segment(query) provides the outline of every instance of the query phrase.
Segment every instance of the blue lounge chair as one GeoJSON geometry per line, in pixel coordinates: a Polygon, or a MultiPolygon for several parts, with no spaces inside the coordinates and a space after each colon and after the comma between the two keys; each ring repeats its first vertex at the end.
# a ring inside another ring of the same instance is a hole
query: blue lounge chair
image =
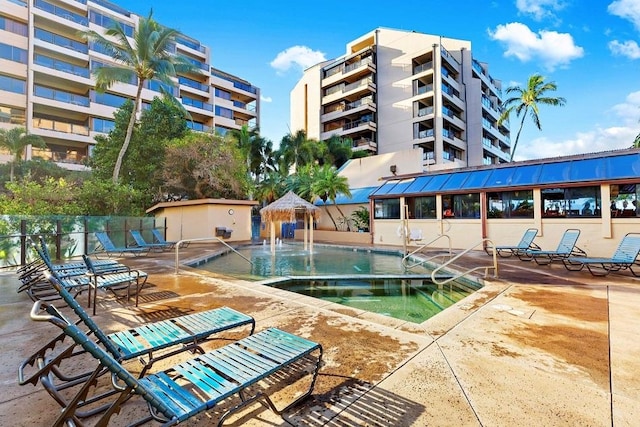
{"type": "Polygon", "coordinates": [[[131,254],[135,256],[146,255],[148,254],[150,250],[149,248],[134,247],[116,247],[110,238],[107,232],[94,232],[95,235],[98,241],[98,245],[94,251],[95,255],[99,254],[104,253],[109,257],[113,255],[122,256],[125,254],[131,254]]]}
{"type": "MultiPolygon", "coordinates": [[[[154,237],[154,242],[168,245],[170,250],[171,249],[175,247],[175,245],[179,242],[175,241],[166,241],[164,237],[161,232],[157,229],[151,229],[152,233],[154,237]]],[[[190,242],[182,242],[180,246],[182,248],[187,247],[189,243],[190,242]]]]}
{"type": "Polygon", "coordinates": [[[640,271],[636,272],[632,267],[636,266],[638,256],[640,253],[640,233],[627,233],[619,244],[615,252],[611,258],[570,257],[563,260],[564,265],[567,270],[574,271],[580,271],[586,266],[590,273],[595,276],[604,276],[613,271],[628,270],[636,277],[640,276],[640,271]]]}
{"type": "MultiPolygon", "coordinates": [[[[155,420],[165,426],[176,425],[198,414],[208,411],[215,411],[214,407],[231,396],[239,395],[241,402],[225,410],[218,420],[219,427],[230,414],[257,401],[263,401],[276,413],[281,414],[312,394],[322,358],[322,345],[275,328],[270,328],[211,351],[162,371],[137,378],[77,326],[65,319],[54,306],[38,301],[31,310],[31,318],[36,321],[47,321],[63,330],[65,334],[98,362],[97,368],[81,383],[81,389],[70,399],[54,399],[63,408],[54,425],[79,424],[77,411],[95,391],[100,382],[104,387],[105,373],[111,373],[113,393],[107,395],[109,399],[103,411],[94,414],[99,417],[95,425],[108,425],[111,417],[115,414],[136,394],[148,405],[149,415],[132,425],[140,425],[147,421],[155,420]],[[263,379],[279,377],[279,381],[285,381],[287,377],[297,380],[303,373],[312,375],[308,389],[283,408],[277,408],[269,396],[269,388],[257,390],[254,386],[263,379]],[[42,306],[46,308],[46,314],[40,314],[42,306]]],[[[49,375],[55,365],[51,363],[45,363],[39,375],[40,383],[46,388],[50,386],[49,375]]],[[[57,391],[46,390],[53,396],[57,396],[57,391]]]]}
{"type": "MultiPolygon", "coordinates": [[[[540,249],[539,246],[534,243],[533,242],[537,234],[538,230],[534,228],[528,228],[525,232],[520,241],[517,245],[513,246],[495,246],[495,250],[498,255],[502,257],[510,257],[514,255],[519,256],[524,255],[527,250],[536,249],[540,249]]],[[[491,255],[492,246],[486,246],[485,250],[487,254],[491,255]]]]}
{"type": "Polygon", "coordinates": [[[554,261],[560,261],[572,256],[577,257],[577,256],[586,257],[586,252],[576,246],[581,231],[577,229],[566,229],[560,241],[556,250],[542,250],[530,249],[519,255],[520,259],[527,260],[533,259],[538,265],[547,265],[554,261]]]}
{"type": "MultiPolygon", "coordinates": [[[[255,320],[251,317],[227,307],[223,307],[150,323],[109,334],[105,334],[55,275],[48,275],[48,279],[53,287],[79,320],[76,324],[83,325],[105,348],[115,359],[121,362],[137,359],[142,363],[143,368],[139,376],[143,377],[155,362],[187,351],[204,353],[201,343],[215,339],[217,334],[228,330],[250,326],[249,335],[253,334],[255,327],[255,320]]],[[[25,373],[29,366],[38,366],[38,362],[49,358],[48,352],[53,350],[57,343],[63,341],[64,333],[38,350],[21,365],[19,370],[21,384],[30,383],[36,384],[38,374],[32,375],[27,379],[25,373]]],[[[61,375],[56,371],[58,378],[69,378],[61,375]]]]}
{"type": "Polygon", "coordinates": [[[129,235],[133,238],[134,242],[133,247],[147,248],[152,251],[161,252],[166,250],[170,250],[174,245],[170,243],[147,243],[139,230],[129,230],[129,235]]]}

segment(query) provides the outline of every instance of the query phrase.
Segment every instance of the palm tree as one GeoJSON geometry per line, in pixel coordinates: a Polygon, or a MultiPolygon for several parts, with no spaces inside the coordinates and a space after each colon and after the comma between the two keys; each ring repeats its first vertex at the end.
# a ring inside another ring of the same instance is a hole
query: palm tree
{"type": "MultiPolygon", "coordinates": [[[[336,198],[338,193],[341,193],[351,198],[351,194],[347,178],[339,175],[337,169],[332,165],[326,164],[316,170],[313,177],[315,182],[312,184],[313,193],[322,199],[325,206],[327,200],[330,200],[335,206],[342,218],[346,218],[344,214],[336,203],[336,198]]],[[[337,231],[338,229],[336,222],[328,209],[327,212],[337,231]]],[[[350,228],[348,221],[346,223],[348,232],[350,228]]]]}
{"type": "Polygon", "coordinates": [[[46,145],[43,139],[37,135],[28,134],[25,128],[21,127],[16,127],[11,129],[0,129],[0,146],[6,149],[14,157],[10,164],[10,181],[14,182],[14,166],[20,162],[27,146],[30,145],[45,149],[46,145]]]}
{"type": "Polygon", "coordinates": [[[512,162],[527,113],[529,113],[536,127],[541,131],[541,125],[539,117],[539,109],[538,104],[542,104],[556,106],[564,106],[566,102],[565,98],[546,96],[547,92],[558,90],[555,82],[545,82],[544,77],[538,74],[535,74],[529,77],[527,85],[524,89],[518,86],[512,86],[506,89],[506,94],[517,94],[506,100],[503,104],[504,109],[498,121],[499,125],[508,120],[511,113],[515,111],[517,117],[522,115],[522,119],[517,133],[510,157],[512,162]]]}
{"type": "Polygon", "coordinates": [[[168,95],[168,91],[163,86],[170,87],[174,85],[171,78],[176,77],[178,72],[193,72],[198,68],[185,58],[173,53],[175,39],[180,33],[173,29],[162,26],[154,20],[150,11],[148,18],[141,18],[137,28],[133,35],[134,44],[131,44],[122,26],[116,23],[106,30],[105,34],[115,39],[111,40],[92,30],[82,32],[84,38],[93,42],[102,47],[115,61],[119,65],[107,65],[97,68],[94,72],[96,79],[96,90],[103,92],[117,82],[129,83],[133,81],[137,81],[137,88],[134,106],[127,129],[124,141],[117,158],[114,168],[112,179],[114,183],[118,182],[121,166],[131,140],[135,123],[141,107],[141,95],[144,83],[155,78],[161,82],[161,90],[168,95]]]}
{"type": "Polygon", "coordinates": [[[289,134],[282,138],[278,152],[280,163],[280,169],[283,171],[288,170],[291,165],[293,165],[294,173],[296,172],[298,167],[303,166],[312,162],[314,158],[314,145],[316,141],[312,139],[308,139],[305,130],[299,130],[294,134],[289,134]]]}

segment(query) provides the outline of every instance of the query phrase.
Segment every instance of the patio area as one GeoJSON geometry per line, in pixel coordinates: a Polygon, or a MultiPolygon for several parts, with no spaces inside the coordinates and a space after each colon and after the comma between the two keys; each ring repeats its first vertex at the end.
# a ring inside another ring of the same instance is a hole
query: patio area
{"type": "MultiPolygon", "coordinates": [[[[273,326],[320,343],[324,348],[323,364],[312,397],[281,418],[257,402],[231,417],[225,425],[246,426],[467,426],[559,425],[632,426],[640,419],[640,298],[640,281],[625,272],[594,279],[588,272],[567,272],[562,265],[542,266],[514,259],[500,259],[500,279],[487,278],[482,289],[420,325],[409,323],[245,281],[234,280],[184,267],[175,275],[173,251],[146,257],[121,259],[124,264],[149,272],[148,286],[142,290],[139,307],[111,297],[98,298],[97,324],[109,332],[147,322],[222,306],[227,306],[255,317],[257,331],[273,326]]],[[[56,331],[49,325],[29,320],[32,303],[25,294],[17,294],[18,281],[13,271],[0,272],[0,343],[2,350],[0,413],[1,424],[17,426],[50,426],[59,414],[59,407],[41,386],[18,385],[18,365],[56,331]]],[[[126,425],[145,409],[143,404],[132,399],[109,425],[126,425]]],[[[191,245],[181,252],[181,262],[203,257],[220,249],[213,245],[191,245]]],[[[457,268],[490,263],[483,251],[462,258],[457,268]]],[[[212,425],[212,419],[204,414],[183,424],[190,426],[212,425]]],[[[179,355],[165,363],[172,365],[184,357],[179,355]]],[[[135,360],[124,366],[137,369],[135,360]]]]}

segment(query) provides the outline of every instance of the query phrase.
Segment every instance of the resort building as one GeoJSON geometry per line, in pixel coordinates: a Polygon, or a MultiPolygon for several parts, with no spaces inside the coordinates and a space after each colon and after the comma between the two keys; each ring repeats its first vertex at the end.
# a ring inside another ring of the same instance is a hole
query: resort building
{"type": "MultiPolygon", "coordinates": [[[[402,245],[406,242],[413,247],[428,244],[430,248],[445,248],[449,242],[453,248],[465,249],[481,244],[475,249],[482,249],[482,239],[489,239],[496,245],[517,244],[524,231],[531,228],[536,230],[535,243],[544,249],[554,249],[566,229],[577,229],[581,231],[577,245],[590,256],[610,257],[626,233],[637,233],[640,219],[640,149],[627,149],[607,152],[509,163],[502,165],[464,168],[456,170],[398,176],[387,175],[382,184],[372,189],[364,187],[357,194],[359,203],[367,201],[371,216],[370,242],[382,245],[402,245]],[[445,234],[449,239],[440,239],[445,234]]],[[[349,198],[339,197],[337,203],[350,204],[349,198]]]]}
{"type": "Polygon", "coordinates": [[[352,139],[354,151],[367,150],[375,155],[417,148],[425,171],[504,163],[510,160],[510,145],[508,124],[498,125],[502,98],[501,82],[491,77],[487,64],[478,61],[472,56],[471,42],[410,31],[379,28],[347,44],[346,55],[309,67],[291,92],[291,127],[293,131],[304,130],[309,138],[326,140],[333,136],[352,139]]]}
{"type": "MultiPolygon", "coordinates": [[[[29,133],[41,136],[47,144],[46,149],[27,150],[27,158],[38,157],[54,161],[69,169],[82,168],[85,158],[90,155],[97,134],[107,134],[114,126],[114,113],[126,100],[135,98],[136,82],[129,84],[115,84],[105,93],[97,93],[92,72],[95,68],[112,63],[113,59],[96,45],[82,40],[78,33],[88,30],[103,32],[115,23],[121,25],[129,36],[133,34],[140,17],[110,2],[103,0],[0,0],[0,127],[7,128],[18,126],[25,127],[29,133]]],[[[243,79],[210,66],[211,49],[184,34],[175,43],[175,53],[188,58],[199,70],[191,74],[179,75],[172,90],[175,97],[180,100],[193,119],[187,123],[194,130],[208,132],[214,130],[222,134],[231,129],[239,129],[244,125],[254,128],[259,126],[259,89],[243,79]]],[[[160,94],[158,82],[150,81],[143,90],[143,107],[160,94]]],[[[0,153],[0,160],[7,159],[6,153],[0,153]]]]}

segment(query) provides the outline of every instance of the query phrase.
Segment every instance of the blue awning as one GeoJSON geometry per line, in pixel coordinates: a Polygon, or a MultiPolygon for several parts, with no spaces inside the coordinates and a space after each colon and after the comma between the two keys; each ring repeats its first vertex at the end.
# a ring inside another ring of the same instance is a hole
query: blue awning
{"type": "Polygon", "coordinates": [[[560,184],[578,184],[582,182],[612,181],[624,179],[640,180],[640,150],[625,150],[621,153],[609,153],[561,160],[547,160],[520,162],[507,165],[493,166],[471,170],[466,169],[446,172],[428,174],[408,179],[392,178],[372,192],[372,197],[383,196],[398,196],[407,194],[459,192],[515,187],[546,186],[560,184]]]}
{"type": "MultiPolygon", "coordinates": [[[[336,204],[342,205],[347,204],[369,204],[369,197],[375,190],[380,187],[367,187],[352,189],[350,189],[351,197],[348,197],[340,192],[336,197],[336,204]]],[[[317,206],[324,206],[322,199],[318,199],[313,203],[317,206]]],[[[327,204],[333,204],[331,201],[327,200],[327,204]]]]}

